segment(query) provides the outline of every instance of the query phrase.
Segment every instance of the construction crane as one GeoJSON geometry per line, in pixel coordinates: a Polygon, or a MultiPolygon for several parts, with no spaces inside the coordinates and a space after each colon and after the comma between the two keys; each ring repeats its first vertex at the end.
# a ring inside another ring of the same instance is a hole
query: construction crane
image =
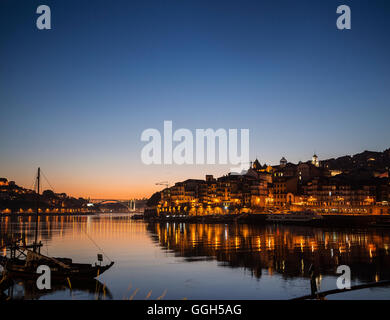
{"type": "Polygon", "coordinates": [[[243,162],[237,163],[240,165],[244,165],[249,164],[251,168],[253,164],[253,161],[249,161],[251,162],[243,162]]]}
{"type": "Polygon", "coordinates": [[[162,185],[166,187],[167,188],[169,188],[169,184],[170,185],[168,181],[165,181],[156,183],[154,184],[158,185],[162,185]]]}
{"type": "MultiPolygon", "coordinates": [[[[238,162],[240,163],[236,164],[240,166],[242,170],[246,171],[250,169],[251,167],[252,169],[253,162],[251,161],[249,162],[238,162]],[[243,169],[244,165],[247,165],[245,164],[249,164],[249,166],[247,170],[243,169]]],[[[242,171],[240,172],[230,172],[230,174],[241,174],[242,172],[242,171]]]]}

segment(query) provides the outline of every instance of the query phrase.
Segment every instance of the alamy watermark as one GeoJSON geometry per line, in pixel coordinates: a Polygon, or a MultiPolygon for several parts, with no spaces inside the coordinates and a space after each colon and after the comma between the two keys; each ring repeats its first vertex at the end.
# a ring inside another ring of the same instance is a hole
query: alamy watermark
{"type": "Polygon", "coordinates": [[[338,265],[336,272],[337,274],[341,274],[337,279],[336,284],[338,289],[342,290],[345,289],[351,289],[351,271],[349,266],[345,265],[340,265],[339,267],[338,265]]]}
{"type": "Polygon", "coordinates": [[[141,159],[143,163],[147,165],[154,164],[163,164],[167,165],[176,164],[180,165],[185,164],[230,164],[236,166],[231,168],[231,172],[236,173],[240,173],[246,168],[249,161],[249,129],[240,129],[240,151],[239,153],[238,134],[238,129],[196,129],[195,132],[195,139],[193,133],[190,129],[181,128],[173,132],[172,121],[164,121],[163,135],[158,129],[151,128],[144,130],[141,135],[141,142],[148,142],[143,148],[141,152],[141,159]],[[216,152],[217,141],[218,143],[218,153],[216,152]]]}
{"type": "Polygon", "coordinates": [[[38,273],[36,274],[40,274],[42,275],[38,277],[36,283],[38,289],[41,290],[50,290],[51,288],[51,271],[49,266],[45,265],[39,265],[36,272],[38,273]]]}
{"type": "MultiPolygon", "coordinates": [[[[343,29],[351,30],[351,8],[347,5],[341,5],[336,8],[336,13],[341,15],[336,19],[336,25],[339,30],[345,30],[343,29]]],[[[39,5],[37,8],[36,13],[41,15],[37,18],[36,25],[39,30],[51,30],[51,8],[47,5],[39,5]]]]}
{"type": "Polygon", "coordinates": [[[51,10],[49,6],[45,5],[41,5],[37,7],[36,13],[41,15],[37,18],[36,25],[39,30],[50,30],[51,28],[51,10]]]}
{"type": "Polygon", "coordinates": [[[351,10],[349,6],[347,5],[339,5],[336,11],[337,14],[341,14],[340,15],[337,19],[336,23],[337,27],[339,30],[343,30],[345,29],[350,30],[351,28],[351,10]]]}

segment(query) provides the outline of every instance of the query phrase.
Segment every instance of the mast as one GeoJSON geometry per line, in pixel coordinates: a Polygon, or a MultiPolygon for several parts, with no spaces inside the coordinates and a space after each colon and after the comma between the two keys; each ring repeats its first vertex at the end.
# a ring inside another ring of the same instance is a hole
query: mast
{"type": "Polygon", "coordinates": [[[38,247],[38,229],[39,211],[39,206],[40,188],[40,167],[38,167],[37,178],[37,200],[36,217],[35,236],[33,251],[36,252],[36,251],[38,247]]]}

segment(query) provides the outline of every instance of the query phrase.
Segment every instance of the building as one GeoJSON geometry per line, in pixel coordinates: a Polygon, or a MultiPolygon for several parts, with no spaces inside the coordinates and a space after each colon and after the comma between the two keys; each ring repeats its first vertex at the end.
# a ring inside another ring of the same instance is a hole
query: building
{"type": "Polygon", "coordinates": [[[280,167],[285,167],[287,164],[288,163],[285,157],[281,157],[283,158],[280,160],[280,167]]]}
{"type": "Polygon", "coordinates": [[[272,186],[272,190],[273,206],[280,207],[285,207],[293,204],[298,193],[298,179],[295,175],[295,177],[275,176],[273,180],[272,186]]]}
{"type": "Polygon", "coordinates": [[[296,164],[288,162],[285,157],[281,158],[279,165],[272,166],[262,165],[257,158],[246,172],[240,175],[230,174],[217,178],[211,175],[206,175],[205,180],[195,179],[187,179],[161,191],[161,197],[157,211],[161,214],[172,214],[201,215],[250,212],[255,213],[267,212],[271,208],[286,210],[301,210],[309,208],[323,213],[353,213],[380,214],[386,212],[390,202],[390,182],[389,178],[390,150],[383,153],[365,152],[358,155],[320,161],[315,153],[311,160],[296,164]]]}
{"type": "Polygon", "coordinates": [[[312,163],[314,166],[319,167],[320,164],[319,161],[318,157],[315,153],[312,158],[312,163]]]}

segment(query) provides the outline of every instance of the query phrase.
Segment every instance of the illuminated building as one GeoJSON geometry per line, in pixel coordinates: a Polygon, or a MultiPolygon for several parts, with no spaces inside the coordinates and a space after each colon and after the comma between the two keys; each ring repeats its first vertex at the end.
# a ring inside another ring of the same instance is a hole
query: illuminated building
{"type": "Polygon", "coordinates": [[[312,160],[296,164],[288,162],[285,157],[280,160],[280,164],[274,166],[262,165],[257,158],[245,173],[240,175],[230,174],[215,178],[211,175],[207,175],[205,180],[197,180],[191,179],[176,183],[173,187],[164,189],[161,193],[161,200],[159,204],[159,212],[188,214],[193,215],[220,214],[235,214],[244,212],[263,213],[271,208],[296,211],[309,208],[319,212],[328,213],[382,214],[389,213],[390,193],[390,181],[388,177],[390,164],[390,150],[383,153],[366,152],[352,157],[348,156],[326,160],[320,162],[317,155],[313,156],[312,160]],[[359,164],[357,168],[350,164],[355,162],[359,164]]]}
{"type": "Polygon", "coordinates": [[[319,160],[317,155],[315,153],[312,158],[312,163],[314,166],[319,167],[319,160]]]}

